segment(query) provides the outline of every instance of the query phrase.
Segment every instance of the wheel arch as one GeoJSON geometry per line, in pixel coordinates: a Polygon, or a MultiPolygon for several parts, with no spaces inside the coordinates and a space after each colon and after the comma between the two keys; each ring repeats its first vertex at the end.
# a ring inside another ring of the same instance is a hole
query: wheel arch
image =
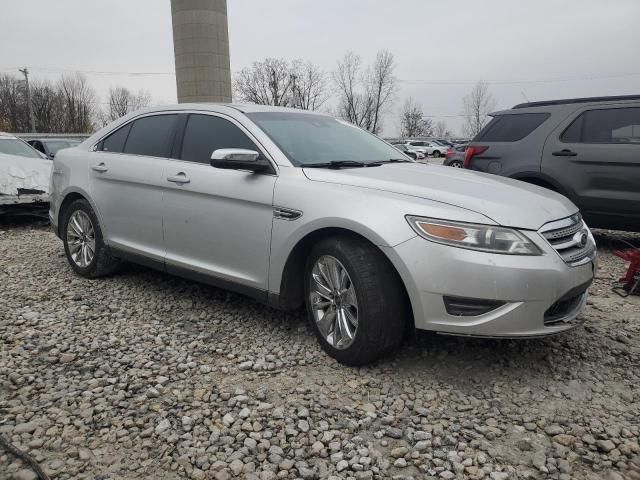
{"type": "Polygon", "coordinates": [[[104,235],[104,230],[103,223],[100,217],[99,212],[95,205],[87,193],[82,190],[76,189],[72,189],[64,193],[61,201],[56,213],[56,232],[61,239],[61,223],[62,217],[67,207],[73,202],[80,199],[86,200],[90,205],[99,221],[104,235]]]}
{"type": "Polygon", "coordinates": [[[308,233],[299,240],[291,250],[284,264],[280,282],[280,289],[278,294],[270,293],[270,303],[280,309],[289,310],[301,307],[304,303],[304,282],[299,280],[303,277],[307,259],[314,245],[321,240],[331,236],[348,235],[370,244],[378,249],[394,271],[402,288],[410,314],[410,325],[406,326],[413,330],[414,324],[413,309],[405,282],[400,273],[385,251],[364,235],[348,228],[340,227],[323,227],[308,233]]]}

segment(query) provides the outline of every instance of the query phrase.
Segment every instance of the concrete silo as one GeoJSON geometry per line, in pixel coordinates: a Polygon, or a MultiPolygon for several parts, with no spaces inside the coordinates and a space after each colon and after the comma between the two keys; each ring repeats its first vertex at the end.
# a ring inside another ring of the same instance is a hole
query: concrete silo
{"type": "Polygon", "coordinates": [[[177,93],[179,103],[192,102],[231,102],[231,81],[227,16],[227,0],[171,0],[177,93]]]}

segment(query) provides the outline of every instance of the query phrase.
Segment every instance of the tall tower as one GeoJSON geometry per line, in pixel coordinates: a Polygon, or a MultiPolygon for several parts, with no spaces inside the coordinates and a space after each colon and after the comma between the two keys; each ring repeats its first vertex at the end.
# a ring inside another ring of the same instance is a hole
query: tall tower
{"type": "Polygon", "coordinates": [[[231,102],[231,80],[227,12],[227,0],[171,0],[171,6],[177,90],[178,102],[231,102]]]}

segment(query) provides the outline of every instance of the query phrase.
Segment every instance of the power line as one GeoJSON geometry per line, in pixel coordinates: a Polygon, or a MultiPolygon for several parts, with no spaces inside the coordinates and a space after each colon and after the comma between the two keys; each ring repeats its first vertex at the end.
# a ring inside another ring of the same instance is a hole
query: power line
{"type": "MultiPolygon", "coordinates": [[[[486,80],[485,83],[495,85],[548,83],[559,82],[582,81],[640,76],[640,72],[626,73],[606,75],[595,75],[571,77],[557,77],[533,79],[500,79],[486,80]]],[[[141,71],[137,72],[133,71],[117,71],[87,70],[68,68],[31,67],[31,71],[37,71],[47,73],[51,73],[78,72],[92,75],[151,76],[174,76],[176,72],[170,71],[141,71]]],[[[399,79],[400,83],[411,84],[450,85],[473,85],[478,82],[475,80],[467,80],[451,79],[447,80],[431,79],[421,79],[399,79]]],[[[0,71],[13,71],[18,69],[18,67],[2,67],[0,71]]]]}
{"type": "MultiPolygon", "coordinates": [[[[138,72],[116,71],[106,71],[86,70],[66,68],[29,67],[34,71],[45,73],[73,73],[77,72],[92,75],[111,75],[115,76],[119,75],[124,76],[157,76],[164,75],[171,76],[175,75],[175,72],[138,72]]],[[[0,68],[0,71],[5,72],[16,70],[15,68],[0,68]]]]}
{"type": "MultiPolygon", "coordinates": [[[[640,76],[640,72],[635,73],[629,73],[609,75],[597,75],[578,77],[559,77],[543,79],[523,79],[501,80],[486,80],[485,83],[493,85],[507,85],[511,84],[515,85],[520,84],[546,83],[595,80],[617,78],[636,76],[640,76]]],[[[441,80],[419,79],[399,79],[400,83],[411,84],[449,85],[474,85],[478,81],[456,80],[441,80]]]]}

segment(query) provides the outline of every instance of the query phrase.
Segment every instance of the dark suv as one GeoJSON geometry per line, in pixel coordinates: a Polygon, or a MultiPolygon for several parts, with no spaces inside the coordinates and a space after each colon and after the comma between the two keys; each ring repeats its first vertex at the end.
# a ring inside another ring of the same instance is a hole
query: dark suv
{"type": "Polygon", "coordinates": [[[465,168],[506,176],[548,188],[567,196],[579,207],[587,223],[592,227],[640,231],[640,95],[570,99],[519,104],[509,110],[493,113],[491,121],[469,144],[466,150],[464,164],[465,168]]]}

